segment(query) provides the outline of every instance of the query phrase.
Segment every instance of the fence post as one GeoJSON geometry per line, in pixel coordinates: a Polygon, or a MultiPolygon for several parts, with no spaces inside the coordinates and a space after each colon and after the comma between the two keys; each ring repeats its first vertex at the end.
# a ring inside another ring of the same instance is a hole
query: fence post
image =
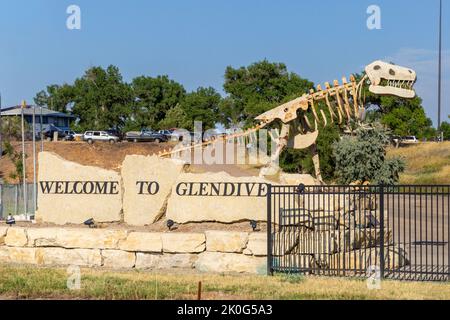
{"type": "Polygon", "coordinates": [[[272,203],[272,186],[271,184],[267,184],[267,189],[268,187],[267,194],[267,275],[273,275],[272,260],[272,207],[271,209],[272,203]]]}
{"type": "Polygon", "coordinates": [[[385,264],[385,250],[384,246],[385,242],[384,235],[385,226],[384,211],[384,186],[383,184],[379,186],[379,190],[380,203],[379,207],[380,217],[380,226],[381,224],[380,231],[380,276],[382,280],[384,278],[385,264]]]}
{"type": "Polygon", "coordinates": [[[18,213],[19,196],[19,185],[15,185],[15,202],[14,215],[17,215],[18,213]]]}
{"type": "Polygon", "coordinates": [[[3,184],[0,184],[0,218],[3,218],[3,184]]]}

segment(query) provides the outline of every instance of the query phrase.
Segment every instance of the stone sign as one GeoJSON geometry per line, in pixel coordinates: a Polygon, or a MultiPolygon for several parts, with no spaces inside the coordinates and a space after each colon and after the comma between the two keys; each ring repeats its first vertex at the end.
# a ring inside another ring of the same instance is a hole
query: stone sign
{"type": "Polygon", "coordinates": [[[224,172],[216,173],[185,173],[186,164],[180,160],[165,159],[155,156],[130,155],[125,158],[120,173],[95,167],[84,166],[64,159],[52,153],[42,152],[39,156],[38,206],[37,221],[59,224],[80,224],[93,217],[96,222],[123,222],[129,225],[142,226],[153,224],[163,218],[177,223],[200,222],[212,222],[231,223],[251,220],[265,221],[267,212],[267,194],[269,181],[259,177],[234,177],[224,172]]]}
{"type": "Polygon", "coordinates": [[[234,177],[224,172],[219,173],[208,173],[204,174],[182,173],[173,188],[172,194],[169,200],[166,214],[168,218],[178,223],[197,222],[218,222],[229,223],[250,220],[262,221],[266,220],[267,206],[267,202],[266,197],[268,189],[268,181],[258,177],[234,177]]]}
{"type": "Polygon", "coordinates": [[[60,224],[65,224],[69,223],[80,224],[88,219],[93,218],[98,222],[117,222],[121,220],[122,204],[122,185],[120,175],[116,172],[95,167],[84,166],[64,159],[55,154],[48,152],[40,152],[39,157],[38,202],[38,211],[35,218],[39,221],[60,224]]]}
{"type": "Polygon", "coordinates": [[[170,159],[163,159],[156,156],[143,156],[134,155],[126,157],[123,163],[121,173],[124,189],[123,207],[124,215],[124,220],[127,224],[139,226],[151,224],[155,222],[164,214],[168,199],[172,191],[172,187],[182,172],[184,167],[184,162],[170,159]]]}

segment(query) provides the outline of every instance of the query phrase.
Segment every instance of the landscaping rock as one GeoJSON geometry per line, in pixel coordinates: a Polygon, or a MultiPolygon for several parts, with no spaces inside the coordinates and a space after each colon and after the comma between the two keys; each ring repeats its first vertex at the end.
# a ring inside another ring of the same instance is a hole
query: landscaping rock
{"type": "Polygon", "coordinates": [[[242,253],[247,244],[249,236],[248,233],[240,232],[218,231],[206,231],[206,250],[212,252],[242,253]]]}
{"type": "Polygon", "coordinates": [[[145,252],[162,253],[162,234],[160,233],[136,232],[132,232],[127,236],[126,240],[120,241],[119,245],[119,249],[122,250],[134,252],[145,252]]]}
{"type": "Polygon", "coordinates": [[[16,247],[25,247],[27,244],[28,240],[26,232],[26,229],[22,228],[14,227],[8,229],[7,234],[5,239],[5,243],[7,246],[16,247]]]}
{"type": "Polygon", "coordinates": [[[280,182],[282,185],[297,186],[301,184],[302,184],[306,186],[319,186],[321,185],[319,181],[310,175],[306,174],[295,174],[281,173],[280,176],[280,182]]]}
{"type": "Polygon", "coordinates": [[[265,233],[252,233],[249,235],[247,247],[244,252],[245,255],[263,256],[267,256],[267,234],[265,233]]]}
{"type": "Polygon", "coordinates": [[[5,244],[5,240],[8,229],[8,227],[2,226],[0,226],[0,245],[4,245],[5,244]]]}
{"type": "Polygon", "coordinates": [[[36,263],[40,265],[63,266],[68,265],[72,265],[90,267],[97,267],[101,266],[102,262],[102,258],[99,250],[83,249],[75,249],[53,248],[37,248],[36,251],[36,263]]]}
{"type": "Polygon", "coordinates": [[[195,264],[195,268],[202,272],[215,273],[219,272],[230,273],[238,273],[261,274],[266,274],[267,259],[262,257],[256,257],[239,254],[229,253],[205,252],[200,254],[198,259],[195,264]]]}
{"type": "MultiPolygon", "coordinates": [[[[342,253],[335,254],[330,260],[331,266],[333,268],[338,268],[348,270],[366,270],[372,266],[380,266],[380,248],[369,248],[367,249],[363,249],[342,253]]],[[[385,268],[395,270],[409,264],[408,258],[406,253],[403,249],[399,249],[396,247],[391,246],[389,247],[385,247],[385,268]]]]}
{"type": "Polygon", "coordinates": [[[2,246],[0,249],[0,263],[21,264],[36,264],[36,254],[37,248],[26,248],[12,247],[2,246]]]}
{"type": "Polygon", "coordinates": [[[188,269],[192,269],[196,260],[199,255],[193,254],[159,254],[137,253],[136,266],[137,269],[171,269],[175,268],[188,269]]]}
{"type": "Polygon", "coordinates": [[[70,228],[63,229],[61,228],[44,228],[40,229],[36,228],[31,228],[27,230],[28,234],[28,246],[45,247],[79,248],[88,249],[118,249],[119,242],[127,238],[127,230],[113,230],[70,228]]]}
{"type": "Polygon", "coordinates": [[[305,230],[301,231],[297,231],[293,233],[289,232],[290,233],[279,235],[283,239],[291,239],[285,243],[287,244],[286,249],[286,254],[303,254],[301,255],[310,254],[332,254],[338,251],[339,248],[335,237],[334,233],[330,232],[310,231],[305,230]]]}
{"type": "Polygon", "coordinates": [[[199,253],[205,251],[206,245],[205,246],[206,239],[205,234],[201,233],[163,233],[162,236],[163,253],[199,253]]]}
{"type": "Polygon", "coordinates": [[[125,269],[134,268],[136,261],[136,255],[135,253],[118,250],[102,250],[101,254],[103,259],[103,266],[108,268],[117,269],[125,269]]]}

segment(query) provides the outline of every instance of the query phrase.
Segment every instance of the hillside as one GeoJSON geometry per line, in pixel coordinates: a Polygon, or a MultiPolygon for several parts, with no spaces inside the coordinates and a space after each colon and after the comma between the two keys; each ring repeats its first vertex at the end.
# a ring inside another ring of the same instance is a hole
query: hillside
{"type": "MultiPolygon", "coordinates": [[[[112,145],[105,143],[97,143],[90,145],[84,142],[45,142],[43,150],[53,152],[70,161],[77,162],[84,165],[101,167],[107,169],[118,171],[124,159],[127,154],[150,155],[171,147],[171,144],[138,143],[140,144],[128,143],[123,143],[112,145]]],[[[17,183],[17,179],[15,180],[10,178],[10,173],[14,172],[15,168],[12,162],[5,154],[0,160],[0,177],[10,183],[17,183]]],[[[32,182],[33,178],[33,161],[32,142],[26,142],[26,155],[27,153],[26,166],[27,178],[28,182],[32,182]]],[[[21,142],[14,142],[13,146],[19,153],[21,150],[21,142]]],[[[36,143],[37,152],[40,152],[40,143],[36,143]]]]}
{"type": "MultiPolygon", "coordinates": [[[[81,142],[45,142],[43,150],[54,152],[68,160],[80,163],[84,165],[97,166],[107,169],[119,171],[126,154],[151,155],[165,149],[170,148],[174,145],[166,144],[142,143],[138,144],[130,143],[122,143],[114,145],[99,143],[91,145],[81,142]]],[[[388,148],[388,157],[398,156],[404,159],[407,165],[406,171],[401,176],[401,184],[450,184],[450,141],[441,144],[431,143],[426,143],[398,149],[388,148]]],[[[258,170],[236,166],[215,165],[211,166],[192,166],[191,171],[209,171],[214,172],[225,171],[235,176],[258,175],[258,170]]],[[[18,181],[9,178],[10,173],[14,171],[14,165],[6,155],[0,159],[0,177],[10,183],[14,183],[18,181]]],[[[32,183],[33,175],[32,144],[27,142],[26,147],[27,158],[26,162],[27,168],[27,180],[32,183]]],[[[17,151],[21,151],[21,144],[17,142],[13,144],[17,151]]],[[[40,144],[37,144],[37,150],[40,151],[40,144]]]]}
{"type": "MultiPolygon", "coordinates": [[[[85,165],[90,166],[95,166],[119,172],[123,161],[127,155],[152,155],[164,150],[173,148],[176,144],[172,142],[159,144],[153,143],[130,143],[124,142],[111,145],[107,143],[97,143],[90,145],[85,142],[44,142],[44,150],[56,153],[65,159],[85,165]]],[[[254,168],[248,168],[244,166],[216,165],[191,165],[190,172],[219,172],[223,171],[235,176],[258,176],[259,170],[254,168]]],[[[9,157],[5,155],[0,159],[0,178],[9,183],[17,183],[19,179],[11,179],[10,176],[15,170],[13,163],[9,157]]],[[[27,181],[32,183],[33,179],[33,161],[32,142],[26,142],[26,155],[27,153],[26,165],[27,181]]],[[[13,146],[17,152],[21,152],[21,142],[14,142],[13,146]]],[[[37,152],[40,151],[40,143],[36,143],[37,152]]]]}
{"type": "Polygon", "coordinates": [[[388,151],[388,157],[401,157],[406,161],[407,167],[405,171],[400,178],[400,183],[405,184],[450,184],[450,142],[445,142],[440,144],[436,143],[422,143],[417,145],[396,149],[391,147],[388,151]]]}

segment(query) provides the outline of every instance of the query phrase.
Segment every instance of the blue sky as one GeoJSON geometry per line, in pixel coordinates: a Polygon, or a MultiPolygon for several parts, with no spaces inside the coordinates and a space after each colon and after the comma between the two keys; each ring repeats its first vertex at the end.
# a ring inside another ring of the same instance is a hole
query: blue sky
{"type": "MultiPolygon", "coordinates": [[[[49,84],[71,82],[91,66],[113,64],[118,66],[127,82],[137,76],[166,74],[180,82],[190,91],[200,86],[212,86],[222,91],[224,69],[229,65],[239,67],[266,58],[271,61],[285,62],[290,70],[317,83],[321,83],[359,72],[367,64],[379,58],[417,69],[418,77],[417,89],[429,116],[436,122],[437,116],[437,34],[438,0],[348,0],[344,1],[262,0],[127,0],[0,0],[0,89],[3,99],[3,106],[17,104],[23,99],[31,101],[35,94],[49,84]],[[382,30],[370,30],[366,27],[367,7],[373,3],[381,7],[382,30]],[[67,7],[73,3],[81,8],[81,30],[66,29],[67,7]]],[[[450,5],[444,8],[444,73],[443,120],[450,114],[450,33],[450,5]]]]}

